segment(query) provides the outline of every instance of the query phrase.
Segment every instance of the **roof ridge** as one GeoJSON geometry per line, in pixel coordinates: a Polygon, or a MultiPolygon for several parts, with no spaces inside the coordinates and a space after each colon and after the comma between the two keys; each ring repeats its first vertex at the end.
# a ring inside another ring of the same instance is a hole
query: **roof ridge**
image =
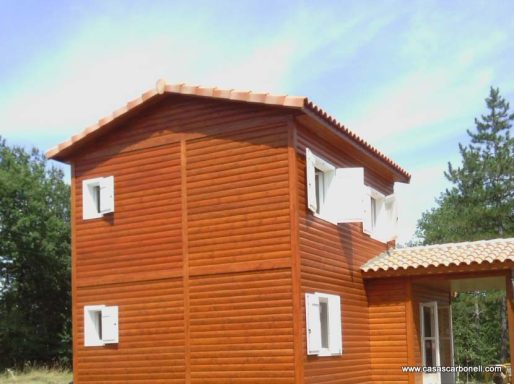
{"type": "Polygon", "coordinates": [[[495,239],[487,239],[472,241],[467,241],[455,242],[439,244],[435,244],[416,246],[400,248],[394,248],[387,251],[397,252],[427,249],[447,248],[452,247],[459,247],[471,244],[477,245],[480,244],[498,242],[507,242],[514,241],[514,238],[497,238],[495,239]]]}
{"type": "Polygon", "coordinates": [[[168,84],[163,78],[157,80],[155,87],[143,93],[138,97],[129,101],[126,105],[103,117],[95,123],[69,139],[48,150],[45,155],[49,158],[56,158],[61,152],[112,121],[152,98],[157,97],[166,93],[188,95],[253,103],[266,104],[298,109],[312,113],[325,122],[342,132],[357,144],[370,153],[393,168],[407,179],[410,179],[410,174],[395,162],[337,120],[305,96],[295,96],[284,94],[280,95],[264,92],[257,92],[249,90],[227,89],[215,87],[208,87],[183,83],[168,84]]]}

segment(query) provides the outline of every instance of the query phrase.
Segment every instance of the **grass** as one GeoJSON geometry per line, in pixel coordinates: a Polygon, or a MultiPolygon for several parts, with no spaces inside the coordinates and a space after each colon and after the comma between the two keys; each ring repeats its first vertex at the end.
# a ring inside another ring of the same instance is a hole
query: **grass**
{"type": "Polygon", "coordinates": [[[13,383],[22,384],[69,384],[72,380],[72,374],[69,370],[40,368],[30,368],[20,372],[15,372],[11,370],[6,371],[0,375],[0,384],[9,384],[13,383]]]}

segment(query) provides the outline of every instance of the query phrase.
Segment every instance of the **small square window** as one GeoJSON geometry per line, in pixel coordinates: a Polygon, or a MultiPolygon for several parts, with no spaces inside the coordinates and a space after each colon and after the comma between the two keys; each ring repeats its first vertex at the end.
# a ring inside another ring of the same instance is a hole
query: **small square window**
{"type": "Polygon", "coordinates": [[[88,219],[99,218],[108,213],[114,212],[114,176],[106,177],[84,180],[82,184],[83,204],[82,208],[83,210],[83,219],[88,219]]]}
{"type": "Polygon", "coordinates": [[[84,346],[102,346],[106,344],[118,343],[118,306],[93,305],[95,306],[84,306],[84,346]]]}

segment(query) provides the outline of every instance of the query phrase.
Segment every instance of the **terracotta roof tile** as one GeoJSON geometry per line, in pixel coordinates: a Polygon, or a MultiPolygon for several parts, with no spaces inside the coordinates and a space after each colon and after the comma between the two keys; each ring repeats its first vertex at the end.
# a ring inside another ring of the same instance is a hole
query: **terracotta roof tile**
{"type": "Polygon", "coordinates": [[[341,131],[365,150],[371,153],[376,157],[390,166],[408,180],[411,176],[405,170],[357,135],[349,130],[322,109],[305,97],[301,96],[275,95],[267,93],[254,92],[245,90],[224,89],[189,85],[183,83],[175,84],[168,84],[161,79],[156,82],[156,87],[144,93],[139,97],[130,101],[123,107],[115,111],[110,115],[100,119],[98,123],[88,128],[81,133],[47,151],[46,156],[49,158],[58,158],[61,151],[66,149],[75,144],[89,134],[101,128],[108,123],[117,118],[150,99],[159,95],[166,93],[191,95],[216,98],[254,103],[258,103],[299,109],[304,111],[312,113],[323,120],[330,125],[341,131]]]}
{"type": "Polygon", "coordinates": [[[499,239],[470,242],[452,243],[426,246],[391,249],[382,253],[364,264],[360,269],[365,272],[392,271],[403,269],[413,269],[433,266],[434,267],[456,265],[454,266],[464,265],[511,261],[514,261],[514,238],[508,238],[506,239],[499,239]]]}

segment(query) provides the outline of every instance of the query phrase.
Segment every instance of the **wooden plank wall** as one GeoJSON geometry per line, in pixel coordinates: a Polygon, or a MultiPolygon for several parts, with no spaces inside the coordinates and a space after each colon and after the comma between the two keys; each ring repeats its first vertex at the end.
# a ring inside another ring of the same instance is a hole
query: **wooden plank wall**
{"type": "MultiPolygon", "coordinates": [[[[371,378],[370,349],[370,330],[368,312],[368,303],[360,270],[360,266],[366,261],[386,249],[385,245],[362,233],[361,224],[350,224],[336,225],[317,218],[307,209],[305,177],[305,147],[309,148],[316,154],[338,167],[363,166],[360,162],[351,156],[350,152],[335,147],[316,136],[304,126],[297,124],[297,165],[299,220],[299,251],[301,274],[301,314],[297,320],[301,322],[303,333],[300,343],[303,351],[305,383],[346,383],[369,382],[371,378]],[[323,292],[341,295],[343,346],[343,355],[335,357],[324,357],[306,356],[305,321],[305,307],[304,296],[306,292],[323,292]]],[[[385,193],[392,193],[392,182],[366,169],[365,174],[365,183],[385,193]]]]}
{"type": "Polygon", "coordinates": [[[190,281],[191,383],[292,383],[294,374],[290,259],[291,261],[287,140],[287,126],[283,123],[263,126],[256,129],[212,138],[191,139],[187,144],[188,242],[190,281]]]}
{"type": "Polygon", "coordinates": [[[85,287],[78,290],[76,306],[78,311],[77,321],[74,325],[77,329],[79,337],[75,340],[76,346],[75,352],[78,356],[76,370],[76,382],[81,383],[183,383],[185,371],[184,366],[184,345],[183,292],[181,279],[163,279],[154,281],[134,282],[85,287]],[[119,344],[105,347],[83,347],[83,317],[80,309],[89,304],[117,305],[119,308],[120,340],[119,344]]]}
{"type": "Polygon", "coordinates": [[[170,97],[126,122],[122,126],[91,143],[74,158],[75,222],[73,257],[75,383],[163,382],[208,383],[249,382],[292,383],[294,379],[293,335],[288,168],[288,119],[283,110],[247,104],[237,104],[203,99],[170,97]],[[103,304],[119,306],[120,342],[117,346],[83,348],[83,305],[103,304]],[[82,221],[82,179],[110,175],[115,177],[115,213],[100,219],[82,221]]]}
{"type": "Polygon", "coordinates": [[[408,292],[406,284],[402,278],[395,279],[385,279],[367,280],[366,287],[369,302],[370,332],[372,375],[372,382],[378,384],[409,383],[409,376],[401,371],[401,366],[409,364],[408,353],[407,318],[407,310],[408,292]]]}

